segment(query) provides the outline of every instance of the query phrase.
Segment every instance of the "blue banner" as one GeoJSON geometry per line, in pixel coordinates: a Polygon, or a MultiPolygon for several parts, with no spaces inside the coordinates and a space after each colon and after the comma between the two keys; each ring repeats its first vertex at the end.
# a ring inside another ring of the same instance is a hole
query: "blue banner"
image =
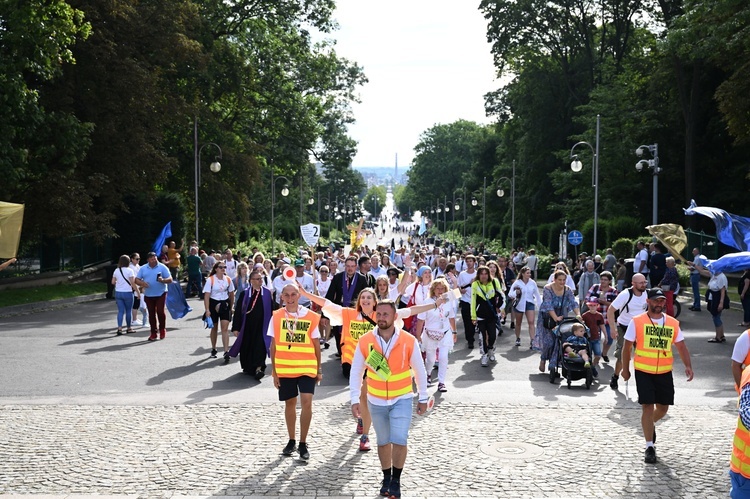
{"type": "Polygon", "coordinates": [[[172,236],[171,225],[171,221],[165,225],[157,239],[155,241],[152,247],[152,251],[157,254],[157,257],[161,252],[162,246],[164,245],[167,239],[172,236]]]}
{"type": "Polygon", "coordinates": [[[750,269],[750,253],[749,251],[727,254],[716,260],[710,260],[703,265],[713,274],[721,272],[741,272],[747,269],[750,269]]]}
{"type": "Polygon", "coordinates": [[[718,240],[724,244],[744,252],[750,251],[750,218],[734,215],[720,209],[711,207],[701,207],[697,206],[694,200],[691,200],[690,208],[684,209],[686,215],[700,214],[710,218],[714,221],[716,228],[718,240]]]}
{"type": "Polygon", "coordinates": [[[420,236],[424,234],[427,230],[424,216],[421,217],[420,228],[418,234],[420,236]]]}

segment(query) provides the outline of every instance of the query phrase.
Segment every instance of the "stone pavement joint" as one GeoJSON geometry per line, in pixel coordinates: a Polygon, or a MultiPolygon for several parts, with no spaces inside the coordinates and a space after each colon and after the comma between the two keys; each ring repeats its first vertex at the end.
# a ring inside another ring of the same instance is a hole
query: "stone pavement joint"
{"type": "MultiPolygon", "coordinates": [[[[381,474],[376,452],[358,453],[354,422],[346,404],[314,402],[313,426],[308,441],[312,458],[306,463],[279,455],[287,439],[281,404],[141,406],[8,405],[0,407],[0,494],[75,496],[184,497],[376,497],[381,474]]],[[[658,465],[644,464],[639,407],[633,404],[610,406],[591,404],[551,405],[439,403],[436,408],[425,417],[414,416],[410,434],[409,453],[402,481],[404,497],[726,497],[729,487],[727,472],[736,413],[723,408],[673,407],[659,426],[658,465]],[[481,452],[481,446],[502,441],[537,446],[542,454],[523,459],[506,459],[481,452]]]]}

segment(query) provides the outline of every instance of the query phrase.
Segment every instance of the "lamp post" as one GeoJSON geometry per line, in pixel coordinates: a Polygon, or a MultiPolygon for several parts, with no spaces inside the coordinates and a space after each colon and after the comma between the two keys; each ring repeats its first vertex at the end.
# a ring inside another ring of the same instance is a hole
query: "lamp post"
{"type": "Polygon", "coordinates": [[[275,253],[275,211],[276,196],[275,192],[276,188],[276,182],[282,178],[285,182],[285,183],[281,190],[281,195],[285,197],[289,194],[288,182],[287,178],[283,176],[279,176],[274,179],[273,170],[271,170],[271,218],[272,240],[272,254],[275,253]]]}
{"type": "MultiPolygon", "coordinates": [[[[513,174],[511,180],[507,177],[500,177],[498,180],[498,185],[503,181],[508,181],[511,187],[511,219],[512,217],[511,226],[511,249],[515,248],[515,159],[513,162],[513,174]]],[[[504,190],[499,186],[496,192],[498,197],[504,197],[504,190]]]]}
{"type": "Polygon", "coordinates": [[[570,166],[572,171],[577,173],[581,171],[583,167],[582,163],[574,153],[575,148],[580,145],[586,145],[592,150],[592,187],[594,187],[594,219],[593,248],[592,255],[596,255],[598,222],[598,196],[599,174],[599,148],[600,126],[600,115],[597,115],[596,140],[596,149],[590,143],[585,141],[578,142],[571,148],[570,157],[572,160],[570,166]]]}
{"type": "Polygon", "coordinates": [[[658,215],[658,175],[663,170],[659,167],[658,144],[655,144],[649,145],[641,145],[636,150],[636,154],[639,158],[643,156],[644,152],[648,150],[652,157],[652,159],[642,159],[637,162],[635,166],[637,171],[641,172],[645,166],[653,170],[653,201],[652,224],[656,226],[658,215]]]}
{"type": "Polygon", "coordinates": [[[463,235],[465,238],[466,232],[466,218],[467,214],[466,209],[466,204],[465,185],[461,190],[462,197],[456,198],[456,191],[453,192],[453,220],[455,223],[455,216],[456,212],[460,210],[461,206],[460,201],[463,205],[463,211],[464,215],[463,224],[463,235]]]}
{"type": "MultiPolygon", "coordinates": [[[[198,122],[196,117],[194,121],[194,135],[195,187],[195,239],[200,245],[199,232],[199,193],[198,189],[201,181],[200,178],[201,153],[204,147],[209,146],[213,146],[217,148],[219,153],[216,159],[222,159],[222,153],[221,148],[216,144],[211,142],[198,147],[198,122]]],[[[210,164],[210,170],[214,173],[218,173],[221,169],[221,164],[217,161],[215,161],[210,164]]]]}

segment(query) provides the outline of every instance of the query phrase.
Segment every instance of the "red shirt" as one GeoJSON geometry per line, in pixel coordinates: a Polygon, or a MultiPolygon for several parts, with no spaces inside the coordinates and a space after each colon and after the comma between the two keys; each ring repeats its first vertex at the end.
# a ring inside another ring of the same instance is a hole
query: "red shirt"
{"type": "Polygon", "coordinates": [[[586,311],[582,316],[584,323],[589,329],[589,339],[593,341],[599,340],[601,338],[600,327],[604,325],[604,318],[602,314],[597,311],[594,312],[590,311],[586,311]]]}

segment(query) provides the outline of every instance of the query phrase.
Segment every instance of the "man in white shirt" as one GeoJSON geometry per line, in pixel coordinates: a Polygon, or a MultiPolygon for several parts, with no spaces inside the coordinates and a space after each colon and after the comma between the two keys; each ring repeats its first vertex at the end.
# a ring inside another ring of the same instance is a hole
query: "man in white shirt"
{"type": "Polygon", "coordinates": [[[513,258],[513,263],[515,266],[516,271],[519,270],[523,266],[526,259],[526,255],[523,250],[523,247],[519,247],[517,252],[515,256],[513,258]]]}
{"type": "Polygon", "coordinates": [[[237,262],[233,258],[233,254],[231,250],[227,249],[224,254],[224,258],[226,266],[226,275],[232,280],[236,279],[237,271],[237,262]]]}
{"type": "MultiPolygon", "coordinates": [[[[535,280],[537,279],[538,263],[538,259],[535,249],[531,249],[526,260],[526,265],[532,272],[533,279],[535,280]]],[[[516,270],[520,270],[520,266],[519,268],[516,270]]]]}
{"type": "MultiPolygon", "coordinates": [[[[314,281],[311,275],[305,272],[305,261],[301,258],[295,260],[296,281],[299,287],[302,288],[309,293],[313,293],[314,287],[314,281]]],[[[300,293],[299,304],[309,309],[311,303],[309,299],[300,293]]]]}
{"type": "Polygon", "coordinates": [[[617,341],[615,353],[616,360],[615,369],[610,382],[610,386],[613,390],[618,388],[618,381],[622,368],[622,350],[625,338],[625,333],[629,324],[633,317],[642,314],[647,308],[647,297],[646,292],[647,284],[646,277],[640,273],[635,273],[632,278],[632,286],[618,294],[607,310],[607,322],[611,325],[616,323],[616,328],[611,329],[611,334],[617,341]],[[619,312],[619,316],[615,318],[615,312],[619,312]]]}
{"type": "Polygon", "coordinates": [[[446,269],[448,261],[446,257],[441,256],[437,261],[437,265],[435,267],[433,271],[433,277],[436,278],[445,276],[446,269]]]}
{"type": "Polygon", "coordinates": [[[467,254],[465,258],[466,269],[459,274],[458,283],[461,294],[459,305],[465,332],[465,336],[470,350],[474,348],[475,331],[475,327],[471,317],[471,294],[472,296],[471,284],[476,275],[475,264],[476,266],[476,257],[472,254],[467,254]]]}
{"type": "Polygon", "coordinates": [[[633,272],[643,274],[648,280],[649,269],[647,264],[648,262],[648,252],[645,248],[645,245],[643,241],[638,241],[636,247],[637,249],[633,265],[633,272]]]}

